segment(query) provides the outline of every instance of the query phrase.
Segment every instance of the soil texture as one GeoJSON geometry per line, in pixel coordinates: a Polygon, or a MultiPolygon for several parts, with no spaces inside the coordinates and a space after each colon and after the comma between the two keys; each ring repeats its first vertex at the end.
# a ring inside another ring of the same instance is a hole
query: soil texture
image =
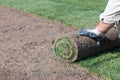
{"type": "Polygon", "coordinates": [[[103,80],[103,79],[95,75],[88,73],[89,72],[85,69],[75,64],[66,63],[58,59],[55,55],[53,51],[53,42],[58,35],[63,35],[76,29],[69,27],[57,22],[49,20],[33,14],[29,14],[21,11],[18,11],[14,9],[1,5],[0,6],[0,80],[103,80]]]}

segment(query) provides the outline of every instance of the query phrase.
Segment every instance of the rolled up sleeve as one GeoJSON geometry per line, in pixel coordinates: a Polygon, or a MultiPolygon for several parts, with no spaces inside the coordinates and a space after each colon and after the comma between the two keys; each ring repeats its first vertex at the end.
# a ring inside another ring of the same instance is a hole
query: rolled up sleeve
{"type": "Polygon", "coordinates": [[[107,5],[103,13],[101,13],[100,18],[100,20],[104,22],[105,23],[111,24],[117,22],[119,19],[120,21],[120,0],[109,0],[107,5]]]}

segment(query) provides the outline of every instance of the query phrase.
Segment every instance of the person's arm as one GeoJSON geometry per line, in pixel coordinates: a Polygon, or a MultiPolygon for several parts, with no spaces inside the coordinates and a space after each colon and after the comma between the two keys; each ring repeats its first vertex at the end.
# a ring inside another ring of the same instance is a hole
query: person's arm
{"type": "Polygon", "coordinates": [[[109,1],[104,11],[100,16],[100,21],[99,22],[94,29],[84,29],[80,30],[78,34],[83,36],[87,36],[96,40],[97,44],[100,46],[103,39],[104,39],[104,35],[110,28],[114,27],[115,23],[118,22],[119,22],[120,18],[120,0],[109,0],[109,1]]]}
{"type": "Polygon", "coordinates": [[[107,32],[107,31],[115,25],[115,23],[119,21],[120,19],[120,0],[109,0],[107,5],[103,13],[101,13],[100,17],[100,21],[96,27],[97,30],[103,33],[107,32]]]}
{"type": "Polygon", "coordinates": [[[96,27],[95,29],[102,33],[106,33],[108,30],[114,26],[114,23],[109,24],[105,23],[102,21],[100,21],[96,27]]]}

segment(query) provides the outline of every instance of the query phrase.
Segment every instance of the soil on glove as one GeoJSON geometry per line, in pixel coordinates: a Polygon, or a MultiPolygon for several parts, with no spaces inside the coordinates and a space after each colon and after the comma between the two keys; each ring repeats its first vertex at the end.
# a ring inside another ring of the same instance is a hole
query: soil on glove
{"type": "Polygon", "coordinates": [[[22,12],[0,5],[0,80],[104,80],[96,76],[88,73],[87,70],[86,70],[79,66],[74,64],[65,63],[65,62],[59,60],[55,55],[53,51],[53,42],[58,35],[63,35],[71,31],[74,31],[75,29],[69,27],[59,23],[45,19],[35,15],[22,12]]]}

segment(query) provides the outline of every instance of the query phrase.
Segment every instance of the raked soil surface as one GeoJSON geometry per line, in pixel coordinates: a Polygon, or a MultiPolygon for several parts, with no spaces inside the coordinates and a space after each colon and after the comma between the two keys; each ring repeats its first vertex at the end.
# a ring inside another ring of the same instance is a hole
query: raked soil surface
{"type": "Polygon", "coordinates": [[[18,11],[14,9],[1,5],[0,6],[0,80],[103,80],[103,79],[95,75],[88,73],[89,72],[85,69],[75,64],[66,63],[58,59],[55,55],[53,51],[53,45],[52,43],[58,35],[63,35],[67,33],[75,30],[75,29],[64,25],[54,21],[49,20],[33,14],[29,14],[21,11],[18,11]]]}

